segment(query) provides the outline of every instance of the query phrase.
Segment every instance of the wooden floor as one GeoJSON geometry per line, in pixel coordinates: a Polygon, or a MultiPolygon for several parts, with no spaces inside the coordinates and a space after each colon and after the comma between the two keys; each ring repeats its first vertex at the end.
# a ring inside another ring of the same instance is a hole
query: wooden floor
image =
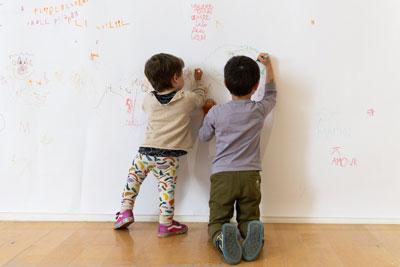
{"type": "MultiPolygon", "coordinates": [[[[107,266],[226,266],[217,252],[207,241],[207,227],[205,223],[189,223],[189,234],[167,238],[157,238],[157,223],[136,223],[130,227],[130,231],[115,231],[111,229],[111,223],[98,223],[10,222],[0,222],[0,266],[107,266]]],[[[400,266],[400,226],[378,225],[322,225],[300,224],[265,224],[266,245],[260,257],[257,261],[249,263],[242,261],[241,266],[347,266],[351,267],[388,266],[400,266]]]]}

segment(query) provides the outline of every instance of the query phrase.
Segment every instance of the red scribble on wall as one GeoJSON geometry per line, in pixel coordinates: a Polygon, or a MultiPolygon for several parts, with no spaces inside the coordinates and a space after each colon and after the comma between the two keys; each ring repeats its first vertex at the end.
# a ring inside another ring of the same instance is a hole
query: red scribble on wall
{"type": "Polygon", "coordinates": [[[130,96],[126,99],[125,105],[127,106],[127,110],[129,114],[129,118],[125,121],[125,125],[131,127],[143,126],[144,122],[139,119],[138,118],[138,114],[139,110],[136,109],[141,105],[138,105],[138,101],[140,101],[139,96],[139,92],[145,92],[151,90],[150,85],[147,80],[137,79],[135,79],[132,83],[132,85],[134,89],[130,92],[130,96]]]}
{"type": "Polygon", "coordinates": [[[356,158],[343,155],[342,151],[342,147],[336,146],[338,147],[332,147],[331,155],[334,157],[332,159],[331,162],[333,166],[344,168],[342,167],[356,167],[358,164],[358,162],[356,158]]]}
{"type": "Polygon", "coordinates": [[[375,110],[371,108],[367,110],[367,115],[371,117],[373,117],[375,114],[375,110]]]}
{"type": "Polygon", "coordinates": [[[127,106],[127,111],[128,113],[132,113],[133,111],[134,106],[133,102],[131,98],[127,98],[125,102],[126,108],[127,106]]]}
{"type": "Polygon", "coordinates": [[[353,167],[357,166],[357,160],[354,158],[350,159],[346,157],[335,157],[334,159],[333,157],[332,163],[334,166],[341,167],[353,167]]]}
{"type": "Polygon", "coordinates": [[[191,5],[192,9],[192,12],[191,19],[193,22],[191,37],[192,40],[201,41],[206,40],[206,29],[210,20],[211,20],[211,16],[213,12],[214,7],[210,4],[193,4],[191,5]]]}
{"type": "Polygon", "coordinates": [[[341,147],[333,147],[332,150],[332,154],[331,152],[332,155],[336,154],[340,155],[340,151],[341,147]]]}

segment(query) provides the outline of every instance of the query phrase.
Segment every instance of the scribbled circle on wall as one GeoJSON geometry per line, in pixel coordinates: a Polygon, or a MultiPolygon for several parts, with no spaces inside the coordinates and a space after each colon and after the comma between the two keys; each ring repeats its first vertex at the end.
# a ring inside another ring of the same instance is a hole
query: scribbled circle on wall
{"type": "MultiPolygon", "coordinates": [[[[225,87],[224,82],[224,77],[223,70],[226,63],[231,57],[241,55],[247,56],[251,58],[256,59],[257,55],[262,52],[250,46],[244,45],[222,45],[217,48],[207,56],[203,63],[206,68],[209,75],[207,75],[212,81],[212,87],[217,87],[210,90],[210,96],[219,102],[224,102],[229,99],[229,94],[225,87]]],[[[261,77],[260,78],[260,87],[262,87],[265,76],[265,68],[260,66],[261,77]]],[[[262,97],[263,90],[258,90],[255,95],[256,100],[262,97]]]]}

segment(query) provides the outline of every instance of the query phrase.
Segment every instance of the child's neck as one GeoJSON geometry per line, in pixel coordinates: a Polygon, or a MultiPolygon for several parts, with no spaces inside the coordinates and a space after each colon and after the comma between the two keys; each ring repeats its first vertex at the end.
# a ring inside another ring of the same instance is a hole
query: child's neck
{"type": "Polygon", "coordinates": [[[156,94],[160,95],[167,94],[174,92],[177,92],[182,89],[171,87],[173,88],[169,88],[162,91],[156,94]]]}
{"type": "Polygon", "coordinates": [[[230,95],[232,96],[232,100],[235,101],[246,100],[250,100],[252,95],[253,94],[249,94],[244,96],[240,96],[230,95]]]}

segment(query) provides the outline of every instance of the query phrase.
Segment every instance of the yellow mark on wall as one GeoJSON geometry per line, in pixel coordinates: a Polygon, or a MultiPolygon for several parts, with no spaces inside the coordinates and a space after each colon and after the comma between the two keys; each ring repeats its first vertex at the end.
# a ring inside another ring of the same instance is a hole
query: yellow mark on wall
{"type": "Polygon", "coordinates": [[[129,23],[124,22],[123,19],[117,19],[119,20],[111,21],[102,25],[96,26],[96,28],[100,30],[107,29],[114,29],[123,27],[129,25],[129,23]]]}

